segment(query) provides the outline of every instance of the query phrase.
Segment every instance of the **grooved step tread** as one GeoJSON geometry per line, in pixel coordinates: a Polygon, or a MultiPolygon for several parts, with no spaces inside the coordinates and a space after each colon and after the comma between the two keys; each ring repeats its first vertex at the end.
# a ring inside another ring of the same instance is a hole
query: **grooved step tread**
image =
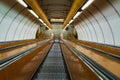
{"type": "Polygon", "coordinates": [[[66,69],[64,63],[63,56],[62,58],[61,50],[59,44],[60,43],[54,43],[51,49],[43,63],[40,68],[38,72],[39,72],[37,75],[37,79],[34,80],[69,80],[68,77],[67,72],[66,74],[66,69]]]}

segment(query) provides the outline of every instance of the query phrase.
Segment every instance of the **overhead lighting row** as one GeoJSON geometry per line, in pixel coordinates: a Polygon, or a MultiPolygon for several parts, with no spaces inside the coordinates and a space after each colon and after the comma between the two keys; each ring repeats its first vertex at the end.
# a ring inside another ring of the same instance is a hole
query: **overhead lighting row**
{"type": "MultiPolygon", "coordinates": [[[[48,28],[49,28],[44,22],[43,20],[39,18],[39,17],[32,9],[28,9],[29,12],[37,18],[38,18],[38,20],[42,23],[48,28]]],[[[23,1],[25,0],[17,0],[21,5],[27,8],[29,6],[23,1]]]]}
{"type": "Polygon", "coordinates": [[[82,12],[84,10],[95,0],[89,0],[82,6],[81,11],[78,11],[73,18],[73,20],[72,18],[66,26],[65,26],[64,30],[77,18],[82,12]]]}

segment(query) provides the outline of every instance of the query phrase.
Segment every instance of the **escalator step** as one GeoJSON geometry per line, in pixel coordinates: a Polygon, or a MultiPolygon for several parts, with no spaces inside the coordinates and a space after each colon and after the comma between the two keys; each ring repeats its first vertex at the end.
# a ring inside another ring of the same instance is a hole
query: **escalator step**
{"type": "Polygon", "coordinates": [[[66,72],[66,67],[65,67],[63,58],[61,52],[60,48],[59,43],[54,43],[51,49],[43,63],[40,68],[37,75],[37,79],[33,79],[36,80],[69,80],[68,77],[68,76],[66,72]]]}

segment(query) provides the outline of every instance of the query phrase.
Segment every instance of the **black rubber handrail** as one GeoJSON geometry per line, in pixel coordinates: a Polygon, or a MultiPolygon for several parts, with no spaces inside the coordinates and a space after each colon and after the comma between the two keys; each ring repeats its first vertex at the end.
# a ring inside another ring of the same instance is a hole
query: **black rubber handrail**
{"type": "Polygon", "coordinates": [[[33,42],[30,42],[19,44],[16,45],[3,48],[0,48],[0,51],[2,51],[14,48],[20,46],[18,47],[30,44],[35,43],[35,41],[31,41],[33,42]]]}
{"type": "MultiPolygon", "coordinates": [[[[108,52],[104,51],[100,49],[98,49],[94,47],[94,48],[90,46],[88,46],[84,44],[76,43],[77,45],[82,46],[89,49],[94,50],[101,53],[103,55],[108,56],[117,60],[120,60],[120,56],[119,55],[108,52]]],[[[91,41],[91,43],[92,43],[92,42],[91,41]]]]}
{"type": "Polygon", "coordinates": [[[79,59],[80,59],[93,71],[100,79],[101,80],[120,80],[120,78],[115,75],[107,70],[97,63],[91,59],[89,58],[81,52],[76,49],[70,45],[66,44],[66,45],[75,55],[79,57],[79,59]]]}
{"type": "MultiPolygon", "coordinates": [[[[6,59],[0,60],[0,70],[4,69],[6,67],[9,65],[20,59],[21,58],[30,53],[31,51],[35,50],[37,48],[45,44],[46,42],[44,42],[40,44],[35,46],[36,46],[26,50],[22,52],[16,54],[12,56],[10,56],[11,57],[5,58],[6,59]]],[[[47,41],[48,42],[48,41],[47,41]]]]}
{"type": "Polygon", "coordinates": [[[18,53],[14,55],[4,59],[0,61],[0,70],[1,70],[14,62],[26,55],[31,51],[34,49],[35,49],[35,47],[30,49],[29,49],[22,52],[18,53]]]}
{"type": "Polygon", "coordinates": [[[82,46],[86,48],[88,48],[96,51],[99,52],[104,55],[107,56],[111,57],[115,59],[120,60],[120,56],[118,55],[107,52],[104,51],[99,49],[95,48],[82,44],[79,44],[82,46]]]}
{"type": "Polygon", "coordinates": [[[10,43],[15,42],[17,42],[29,40],[35,40],[33,39],[27,39],[25,40],[20,40],[8,41],[1,41],[0,44],[10,43]]]}
{"type": "Polygon", "coordinates": [[[96,42],[86,41],[81,40],[81,41],[90,43],[95,44],[102,45],[114,48],[116,48],[120,49],[120,46],[118,46],[107,44],[100,43],[96,42]]]}

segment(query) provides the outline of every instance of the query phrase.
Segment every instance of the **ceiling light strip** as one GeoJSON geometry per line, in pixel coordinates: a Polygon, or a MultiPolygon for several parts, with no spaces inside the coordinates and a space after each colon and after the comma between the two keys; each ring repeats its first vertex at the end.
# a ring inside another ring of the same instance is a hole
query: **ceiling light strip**
{"type": "Polygon", "coordinates": [[[80,8],[83,10],[87,8],[90,4],[93,4],[91,3],[95,0],[89,0],[85,3],[86,4],[82,6],[84,7],[80,8]]]}
{"type": "MultiPolygon", "coordinates": [[[[40,20],[38,16],[32,9],[28,9],[29,12],[37,18],[38,18],[40,22],[41,22],[46,26],[49,28],[41,19],[40,20]]],[[[29,6],[22,0],[17,0],[21,5],[27,8],[29,6]]]]}
{"type": "Polygon", "coordinates": [[[64,23],[62,27],[63,30],[65,27],[73,17],[81,6],[85,3],[86,0],[74,0],[74,1],[70,10],[64,23]]]}
{"type": "Polygon", "coordinates": [[[46,16],[41,8],[38,3],[38,0],[24,0],[34,11],[45,23],[51,30],[52,26],[46,16]]]}
{"type": "Polygon", "coordinates": [[[17,2],[19,2],[22,6],[27,7],[27,4],[22,0],[17,0],[17,2]]]}
{"type": "Polygon", "coordinates": [[[37,18],[38,18],[38,15],[32,10],[28,9],[29,12],[37,18]]]}

